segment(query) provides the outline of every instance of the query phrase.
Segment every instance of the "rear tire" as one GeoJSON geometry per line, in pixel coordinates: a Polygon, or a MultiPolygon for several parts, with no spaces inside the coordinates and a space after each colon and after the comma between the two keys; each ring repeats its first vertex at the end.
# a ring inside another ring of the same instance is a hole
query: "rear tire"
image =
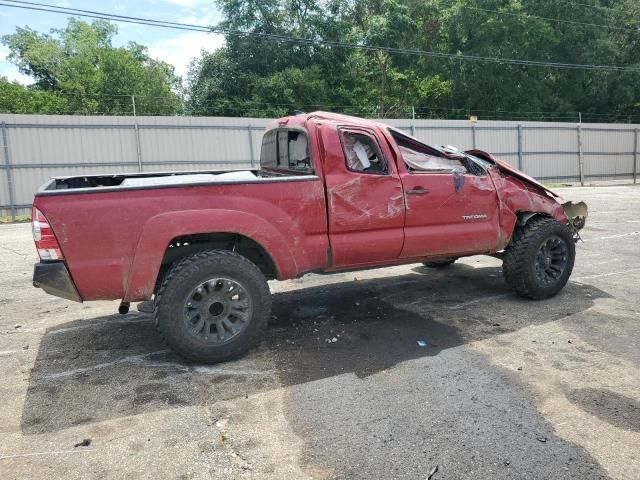
{"type": "Polygon", "coordinates": [[[216,363],[237,357],[245,353],[256,343],[270,318],[271,310],[271,295],[265,277],[256,265],[237,253],[226,251],[204,251],[188,256],[172,268],[163,281],[156,296],[155,309],[156,327],[173,351],[189,360],[200,363],[216,363]]]}
{"type": "Polygon", "coordinates": [[[457,259],[453,258],[454,259],[446,259],[424,262],[423,265],[430,268],[442,269],[447,267],[453,264],[457,259]]]}
{"type": "Polygon", "coordinates": [[[506,248],[503,263],[503,272],[507,285],[519,295],[526,298],[539,300],[556,295],[566,284],[571,274],[575,259],[575,244],[571,230],[568,226],[554,219],[545,217],[532,218],[526,225],[515,232],[510,245],[506,248]]]}

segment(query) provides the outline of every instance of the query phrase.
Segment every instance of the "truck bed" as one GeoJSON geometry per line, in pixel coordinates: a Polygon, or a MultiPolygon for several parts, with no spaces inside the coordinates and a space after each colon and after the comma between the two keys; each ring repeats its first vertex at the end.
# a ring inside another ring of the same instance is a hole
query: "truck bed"
{"type": "Polygon", "coordinates": [[[82,300],[123,298],[128,301],[138,301],[149,297],[153,292],[163,258],[179,238],[212,232],[249,238],[273,254],[277,278],[292,278],[304,272],[323,268],[328,247],[326,205],[323,182],[315,175],[263,170],[229,172],[205,171],[55,177],[36,193],[33,205],[44,214],[56,235],[65,259],[82,300]]]}
{"type": "Polygon", "coordinates": [[[94,193],[101,191],[135,190],[139,189],[162,188],[253,183],[298,181],[316,177],[295,172],[283,172],[264,169],[265,170],[217,171],[191,171],[169,172],[132,173],[120,174],[53,177],[51,181],[39,189],[35,196],[41,196],[77,193],[94,193]]]}

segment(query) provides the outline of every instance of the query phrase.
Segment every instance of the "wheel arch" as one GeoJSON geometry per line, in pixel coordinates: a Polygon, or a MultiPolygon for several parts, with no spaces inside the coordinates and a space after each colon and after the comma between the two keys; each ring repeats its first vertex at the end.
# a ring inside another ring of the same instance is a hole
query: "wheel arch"
{"type": "Polygon", "coordinates": [[[514,228],[523,227],[531,220],[536,217],[540,217],[553,218],[551,214],[544,212],[538,212],[520,211],[515,213],[517,219],[516,224],[514,228]]]}
{"type": "Polygon", "coordinates": [[[262,218],[250,213],[216,209],[162,213],[149,219],[142,228],[130,269],[124,299],[126,301],[138,301],[148,299],[154,292],[163,266],[172,258],[180,259],[196,250],[200,251],[212,246],[233,251],[239,247],[259,252],[263,259],[263,273],[280,279],[294,277],[298,270],[294,255],[285,237],[272,225],[262,218]],[[177,254],[168,252],[175,248],[176,242],[188,244],[189,248],[177,254]]]}
{"type": "Polygon", "coordinates": [[[245,235],[233,232],[204,232],[200,233],[181,235],[172,239],[166,248],[157,277],[154,290],[156,290],[170,267],[196,252],[211,250],[221,250],[232,251],[241,255],[256,265],[267,279],[278,278],[279,270],[271,253],[261,244],[252,238],[245,235]]]}

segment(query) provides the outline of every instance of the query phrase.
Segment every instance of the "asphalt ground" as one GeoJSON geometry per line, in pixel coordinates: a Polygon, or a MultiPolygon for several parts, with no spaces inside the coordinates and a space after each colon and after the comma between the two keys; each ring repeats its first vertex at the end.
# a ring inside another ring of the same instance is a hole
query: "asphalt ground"
{"type": "Polygon", "coordinates": [[[577,249],[576,267],[569,285],[555,298],[537,302],[520,299],[506,289],[498,259],[471,256],[442,271],[412,265],[329,276],[310,275],[298,280],[271,284],[274,295],[274,315],[264,339],[254,351],[238,361],[212,366],[190,365],[169,352],[154,331],[152,316],[136,313],[117,315],[117,301],[78,304],[54,298],[30,286],[35,253],[28,224],[0,225],[0,479],[51,478],[264,478],[425,479],[437,468],[431,479],[545,479],[640,478],[640,186],[558,188],[565,199],[586,200],[591,214],[577,249]]]}

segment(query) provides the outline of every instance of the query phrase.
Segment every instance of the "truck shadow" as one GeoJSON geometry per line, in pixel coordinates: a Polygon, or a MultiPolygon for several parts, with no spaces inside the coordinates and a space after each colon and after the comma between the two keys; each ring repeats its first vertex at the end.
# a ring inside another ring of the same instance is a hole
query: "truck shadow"
{"type": "Polygon", "coordinates": [[[507,292],[499,268],[473,268],[460,263],[442,272],[416,267],[412,274],[306,287],[302,281],[300,289],[274,295],[273,318],[261,344],[247,356],[237,361],[211,366],[191,365],[169,352],[155,331],[151,316],[137,313],[124,317],[116,315],[71,322],[48,330],[42,338],[25,399],[21,425],[24,433],[33,434],[64,429],[73,426],[181,406],[206,405],[279,387],[309,382],[343,374],[365,377],[415,358],[438,355],[442,350],[518,330],[529,325],[550,322],[588,309],[596,299],[609,295],[589,285],[570,284],[555,298],[538,302],[522,300],[507,292]]]}

